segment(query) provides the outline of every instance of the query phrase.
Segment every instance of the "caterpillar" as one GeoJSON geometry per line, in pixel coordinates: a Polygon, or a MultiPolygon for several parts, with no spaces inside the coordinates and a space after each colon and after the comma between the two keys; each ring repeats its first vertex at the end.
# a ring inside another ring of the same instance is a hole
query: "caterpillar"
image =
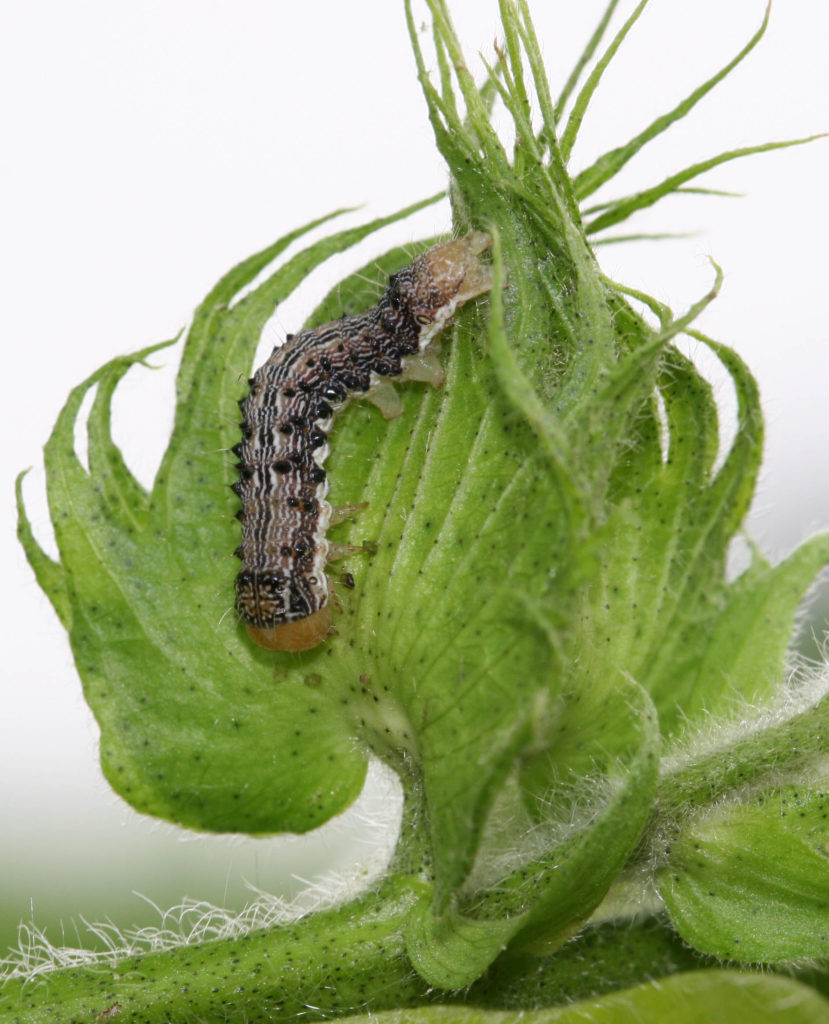
{"type": "Polygon", "coordinates": [[[403,411],[389,378],[414,379],[440,386],[445,375],[434,351],[426,348],[462,304],[490,290],[493,274],[477,257],[493,243],[490,235],[473,231],[462,238],[433,246],[392,276],[378,303],[364,312],[291,335],[252,376],[249,394],[240,401],[243,439],[233,447],[241,477],[232,487],[241,500],[242,541],[234,553],[243,561],[235,583],[236,609],[252,640],[266,649],[296,652],[311,649],[335,632],[331,607],[332,585],[325,571],[326,563],[358,549],[332,544],[326,539],[327,528],[357,510],[352,506],[334,510],[326,500],[329,484],[323,464],[329,452],[328,435],[334,415],[353,397],[364,397],[378,405],[386,419],[403,411]]]}

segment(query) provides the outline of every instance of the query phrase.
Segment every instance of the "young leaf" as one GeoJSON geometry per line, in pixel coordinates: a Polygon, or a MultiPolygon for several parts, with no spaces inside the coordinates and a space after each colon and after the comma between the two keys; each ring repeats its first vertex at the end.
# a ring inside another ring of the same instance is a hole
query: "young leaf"
{"type": "Polygon", "coordinates": [[[656,119],[645,129],[627,143],[604,154],[574,178],[574,189],[580,200],[590,195],[619,172],[623,166],[649,142],[687,115],[702,98],[706,95],[748,56],[763,36],[767,27],[770,11],[769,3],[760,27],[741,51],[717,73],[696,89],[672,110],[656,119]]]}
{"type": "Polygon", "coordinates": [[[633,28],[649,0],[640,0],[640,2],[619,30],[609,46],[589,75],[587,81],[579,93],[561,138],[560,147],[565,164],[569,159],[575,140],[591,99],[597,88],[606,69],[617,52],[628,33],[633,28]]]}
{"type": "Polygon", "coordinates": [[[593,56],[599,45],[617,5],[619,0],[610,0],[600,20],[573,68],[556,102],[554,122],[557,124],[560,120],[568,100],[575,88],[581,75],[593,56]]]}
{"type": "Polygon", "coordinates": [[[408,930],[407,953],[420,975],[437,988],[458,989],[472,983],[506,946],[545,954],[560,947],[573,933],[589,910],[598,904],[635,843],[648,812],[656,777],[658,729],[649,699],[635,683],[622,684],[581,694],[573,701],[560,695],[556,712],[547,723],[536,721],[534,749],[526,754],[520,777],[502,788],[478,847],[478,861],[454,906],[439,914],[424,901],[414,909],[408,930]],[[589,771],[589,792],[581,788],[589,771]],[[522,815],[521,800],[530,805],[522,815]],[[509,799],[516,788],[521,795],[509,799]]]}
{"type": "Polygon", "coordinates": [[[670,176],[657,185],[608,204],[605,212],[587,222],[585,229],[588,234],[593,234],[626,220],[635,213],[654,204],[666,196],[678,191],[684,183],[724,163],[747,156],[811,142],[824,136],[817,134],[803,138],[763,144],[731,150],[694,164],[670,176]]]}
{"type": "MultiPolygon", "coordinates": [[[[682,974],[657,982],[651,981],[620,992],[563,1006],[512,1012],[495,1012],[481,1007],[437,1006],[386,1012],[370,1016],[376,1024],[655,1024],[669,1021],[673,1024],[712,1024],[716,1022],[751,1020],[760,1024],[815,1024],[829,1016],[829,1001],[807,986],[789,978],[740,973],[734,970],[708,970],[682,974]]],[[[357,1024],[369,1018],[350,1017],[347,1024],[357,1024]]]]}
{"type": "MultiPolygon", "coordinates": [[[[689,824],[671,846],[670,861],[660,875],[660,890],[679,934],[696,949],[728,960],[773,963],[809,957],[824,958],[829,954],[829,864],[825,854],[791,833],[770,808],[731,805],[689,824]]],[[[826,793],[808,798],[823,818],[826,813],[826,793]]]]}

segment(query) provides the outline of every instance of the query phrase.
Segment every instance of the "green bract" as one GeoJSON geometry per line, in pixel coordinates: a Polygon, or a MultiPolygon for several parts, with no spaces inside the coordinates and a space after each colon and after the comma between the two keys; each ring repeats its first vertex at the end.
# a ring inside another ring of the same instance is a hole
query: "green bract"
{"type": "MultiPolygon", "coordinates": [[[[430,0],[438,74],[430,77],[407,3],[411,37],[436,139],[450,171],[455,231],[490,230],[496,285],[489,299],[465,308],[443,346],[446,383],[437,393],[413,383],[400,387],[404,414],[386,424],[372,406],[353,403],[337,422],[329,464],[333,504],[367,504],[356,519],[331,531],[334,541],[373,542],[377,554],[348,557],[358,587],[342,597],[336,638],[304,655],[273,655],[254,647],[230,610],[238,533],[230,447],[238,440],[237,407],[264,322],[313,268],[418,206],[316,242],[280,264],[282,251],[326,218],[298,230],[231,270],[200,305],[184,342],[173,434],[151,492],[138,485],[109,434],[110,401],[124,373],[161,346],[113,360],[72,392],[45,449],[48,493],[61,560],[51,561],[33,539],[20,498],[20,536],[32,566],[68,632],[87,700],[100,723],[102,768],[114,789],[138,810],[196,829],[256,833],[312,830],[349,805],[360,791],[370,754],[398,772],[405,792],[404,822],[393,863],[376,893],[297,923],[226,940],[125,957],[113,966],[55,972],[45,991],[9,981],[3,1020],[90,1020],[116,1006],[121,1020],[261,1020],[410,1006],[455,998],[483,1009],[423,1009],[423,1020],[496,1018],[483,1008],[538,1009],[581,997],[591,1002],[539,1014],[543,1020],[703,1020],[726,1004],[764,1016],[777,999],[797,1022],[829,1011],[818,994],[790,980],[702,970],[703,961],[679,944],[664,917],[619,929],[630,909],[662,911],[693,950],[730,960],[775,963],[825,956],[829,937],[829,885],[821,760],[826,754],[826,702],[815,689],[786,704],[781,697],[787,646],[801,595],[829,557],[829,536],[817,537],[774,568],[758,554],[736,581],[725,577],[726,554],[749,506],[761,458],[762,425],[755,382],[737,354],[696,332],[692,321],[720,286],[715,265],[711,291],[683,315],[602,275],[591,238],[722,161],[790,142],[729,152],[695,165],[652,188],[590,210],[586,203],[639,149],[681,117],[755,46],[766,24],[724,70],[633,139],[572,177],[566,166],[579,126],[604,69],[645,5],[638,5],[570,105],[567,100],[602,36],[597,32],[560,100],[551,98],[525,0],[501,0],[504,46],[483,90],[475,85],[441,0],[430,0]],[[739,402],[736,434],[723,458],[713,389],[673,343],[684,332],[711,349],[731,376],[739,402]],[[82,401],[92,388],[88,471],[75,454],[72,436],[82,401]],[[508,155],[488,112],[497,93],[514,121],[516,143],[508,155]],[[716,725],[736,701],[759,710],[738,726],[716,725]],[[600,995],[681,968],[697,968],[664,984],[600,995]],[[591,928],[557,956],[610,891],[591,928]]],[[[340,283],[309,318],[309,326],[367,307],[412,253],[392,250],[340,283]]]]}

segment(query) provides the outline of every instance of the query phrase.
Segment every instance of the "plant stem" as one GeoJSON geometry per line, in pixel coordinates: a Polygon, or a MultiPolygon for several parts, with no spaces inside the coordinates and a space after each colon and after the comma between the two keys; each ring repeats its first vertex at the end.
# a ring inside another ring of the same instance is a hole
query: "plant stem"
{"type": "MultiPolygon", "coordinates": [[[[774,721],[762,728],[756,729],[737,742],[722,742],[708,753],[685,757],[661,776],[651,814],[633,861],[640,861],[643,855],[652,856],[654,844],[663,841],[677,830],[690,814],[714,803],[723,796],[747,789],[767,789],[784,775],[802,774],[817,757],[825,756],[829,696],[825,696],[813,705],[782,721],[774,721]]],[[[746,724],[741,723],[741,731],[745,732],[746,724]]]]}
{"type": "Polygon", "coordinates": [[[309,1020],[335,1013],[408,1006],[426,1002],[427,986],[413,971],[405,954],[405,926],[410,909],[422,895],[422,887],[413,879],[400,879],[342,908],[310,915],[291,925],[259,930],[234,938],[211,941],[117,959],[83,968],[57,970],[33,979],[12,979],[5,984],[0,1001],[1,1024],[71,1024],[78,1021],[94,1021],[117,1015],[118,1024],[167,1024],[172,1021],[274,1021],[304,1016],[309,1020]]]}

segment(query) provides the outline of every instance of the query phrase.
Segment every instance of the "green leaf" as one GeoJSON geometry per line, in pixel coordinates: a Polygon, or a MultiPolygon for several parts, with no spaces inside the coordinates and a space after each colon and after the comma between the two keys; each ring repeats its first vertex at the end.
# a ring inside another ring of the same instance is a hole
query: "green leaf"
{"type": "MultiPolygon", "coordinates": [[[[810,957],[826,957],[829,952],[829,859],[792,833],[770,808],[732,805],[690,823],[672,844],[669,863],[660,874],[660,891],[680,935],[696,949],[724,959],[771,963],[810,957]]],[[[810,799],[822,822],[825,831],[826,796],[823,792],[810,799]]]]}
{"type": "Polygon", "coordinates": [[[17,518],[17,535],[39,585],[52,604],[63,626],[68,629],[71,621],[71,605],[67,588],[66,575],[60,564],[49,557],[34,537],[25,509],[22,488],[23,480],[29,470],[19,473],[15,483],[17,518]]]}
{"type": "MultiPolygon", "coordinates": [[[[102,728],[101,757],[104,771],[113,787],[139,810],[201,828],[260,832],[286,828],[304,832],[352,800],[360,790],[365,765],[336,721],[313,721],[315,702],[309,688],[278,688],[251,669],[256,665],[233,635],[223,637],[217,630],[226,596],[212,613],[199,604],[166,528],[151,514],[144,529],[138,526],[140,511],[128,518],[96,476],[87,474],[72,450],[74,420],[92,378],[73,391],[45,450],[50,505],[63,568],[72,581],[70,639],[87,698],[102,728]],[[315,756],[301,764],[298,743],[305,728],[315,730],[315,756]],[[343,760],[336,781],[325,780],[327,763],[338,754],[343,760]],[[219,675],[213,648],[226,659],[219,675]]],[[[100,370],[98,377],[123,373],[123,359],[100,370]]],[[[205,496],[192,513],[211,514],[210,498],[205,496]]]]}
{"type": "MultiPolygon", "coordinates": [[[[134,531],[143,528],[146,522],[149,499],[148,494],[135,478],[124,461],[121,451],[114,443],[111,433],[111,410],[114,393],[123,378],[133,365],[149,366],[144,358],[128,357],[110,362],[98,382],[87,424],[89,474],[98,482],[102,501],[122,529],[134,531]]],[[[160,350],[175,343],[177,338],[149,351],[160,350]]]]}
{"type": "Polygon", "coordinates": [[[574,178],[574,188],[580,201],[590,195],[619,172],[624,165],[648,143],[684,117],[752,51],[765,33],[770,13],[769,3],[760,27],[741,51],[716,74],[702,84],[672,110],[654,120],[650,125],[627,143],[600,156],[592,165],[581,172],[574,178]]]}
{"type": "Polygon", "coordinates": [[[603,75],[625,38],[640,16],[649,0],[640,0],[640,2],[619,30],[593,69],[577,97],[561,139],[560,147],[564,162],[568,160],[589,104],[600,82],[603,75]]]}
{"type": "Polygon", "coordinates": [[[338,432],[338,445],[331,457],[331,479],[348,483],[334,500],[369,501],[369,507],[349,529],[349,539],[371,538],[379,549],[369,564],[353,562],[361,582],[349,606],[351,646],[338,644],[337,656],[347,679],[368,675],[377,703],[360,713],[370,715],[369,741],[377,752],[386,752],[390,743],[412,751],[422,768],[440,901],[445,901],[469,870],[486,812],[500,781],[520,749],[533,694],[545,685],[536,668],[550,659],[545,634],[523,622],[516,594],[543,595],[552,582],[533,570],[540,546],[553,553],[566,551],[566,528],[555,515],[556,490],[536,455],[533,437],[498,394],[488,365],[465,325],[459,329],[446,359],[447,380],[441,395],[401,392],[406,412],[384,428],[384,460],[375,458],[379,430],[375,412],[357,406],[338,432]],[[510,565],[510,574],[491,574],[491,565],[510,565]]]}
{"type": "Polygon", "coordinates": [[[696,233],[666,232],[660,232],[658,233],[637,233],[624,235],[608,236],[593,240],[593,247],[599,246],[624,243],[634,241],[657,241],[671,239],[687,238],[694,237],[696,233]]]}
{"type": "MultiPolygon", "coordinates": [[[[652,304],[663,325],[655,335],[622,307],[617,313],[617,329],[630,353],[609,371],[599,398],[573,433],[580,439],[579,466],[587,466],[604,456],[593,471],[594,480],[607,473],[610,499],[604,498],[604,522],[598,525],[588,546],[595,559],[592,584],[579,595],[580,608],[571,637],[570,659],[588,679],[627,671],[647,688],[658,706],[663,735],[671,731],[679,714],[687,718],[723,693],[723,679],[712,666],[718,653],[735,657],[739,649],[717,647],[717,629],[728,629],[721,616],[733,593],[724,576],[728,545],[748,507],[761,456],[762,429],[755,384],[740,360],[728,350],[713,346],[733,376],[738,393],[740,423],[732,447],[719,470],[713,470],[719,442],[716,409],[711,389],[691,363],[664,342],[683,328],[716,291],[712,292],[678,319],[657,303],[652,304]],[[602,442],[627,441],[617,462],[609,458],[602,442]],[[665,414],[661,416],[653,399],[654,390],[660,396],[665,414]]],[[[792,588],[808,584],[807,574],[821,564],[821,552],[816,548],[797,566],[790,566],[789,587],[774,608],[793,614],[792,588]]],[[[779,670],[788,624],[784,621],[773,636],[778,642],[771,671],[779,670]]],[[[760,614],[764,593],[757,589],[741,614],[760,614]]],[[[745,663],[744,692],[759,692],[751,676],[757,664],[745,663]]],[[[768,654],[774,638],[770,635],[764,653],[768,654]]],[[[776,582],[781,582],[787,570],[780,569],[776,582]]],[[[764,596],[772,601],[770,581],[764,596]]],[[[733,615],[740,614],[735,597],[733,615]]]]}
{"type": "MultiPolygon", "coordinates": [[[[715,1022],[750,1021],[760,1024],[815,1024],[829,1017],[829,1002],[807,986],[788,978],[721,970],[709,970],[682,974],[656,982],[650,982],[612,994],[563,1006],[512,1012],[498,1012],[478,1006],[437,1006],[372,1014],[370,1019],[378,1024],[666,1024],[711,1024],[715,1022]]],[[[367,1021],[367,1017],[345,1018],[351,1024],[367,1021]]]]}
{"type": "Polygon", "coordinates": [[[525,802],[536,799],[530,810],[533,823],[530,835],[537,839],[550,829],[547,849],[520,865],[500,882],[492,896],[476,895],[478,913],[523,913],[524,920],[514,945],[538,952],[551,952],[569,938],[580,925],[579,917],[599,903],[639,837],[651,805],[657,774],[659,739],[657,719],[649,698],[637,683],[608,676],[605,680],[593,680],[593,688],[574,694],[571,706],[564,701],[558,719],[551,726],[552,737],[545,752],[537,750],[525,763],[521,778],[525,802]],[[581,788],[586,783],[591,795],[581,788]]]}
{"type": "MultiPolygon", "coordinates": [[[[718,472],[712,469],[718,441],[715,405],[709,387],[690,363],[674,351],[667,362],[660,385],[668,423],[668,457],[659,473],[646,482],[633,475],[625,486],[631,490],[639,486],[642,492],[630,494],[630,505],[645,528],[630,539],[639,551],[630,557],[640,584],[636,604],[657,610],[637,632],[638,659],[630,668],[649,690],[659,710],[664,734],[672,730],[679,716],[686,717],[699,707],[693,688],[699,684],[697,670],[710,644],[710,633],[721,612],[727,590],[724,571],[728,545],[748,509],[762,454],[762,429],[756,385],[742,361],[730,350],[711,344],[734,380],[738,398],[738,428],[730,450],[718,472]]],[[[720,692],[721,679],[712,682],[709,690],[720,692]]]]}
{"type": "Polygon", "coordinates": [[[556,103],[555,110],[555,122],[560,121],[563,111],[585,68],[592,58],[599,45],[617,5],[619,0],[610,0],[596,28],[589,39],[566,81],[556,103]]]}
{"type": "Polygon", "coordinates": [[[508,945],[516,932],[516,923],[508,919],[480,920],[451,912],[437,918],[426,906],[420,905],[411,915],[407,930],[407,954],[417,972],[429,985],[441,990],[456,991],[464,988],[479,978],[508,945]]]}
{"type": "MultiPolygon", "coordinates": [[[[586,513],[582,506],[582,498],[569,465],[569,442],[555,415],[548,409],[525,375],[508,340],[504,316],[502,292],[505,283],[500,234],[493,226],[493,287],[490,299],[490,315],[488,335],[490,356],[501,387],[516,409],[530,425],[542,446],[560,494],[560,504],[567,518],[570,532],[575,535],[581,529],[586,513]]],[[[589,374],[589,367],[579,367],[582,373],[589,374]]],[[[601,361],[599,356],[593,365],[601,361]]]]}
{"type": "Polygon", "coordinates": [[[696,953],[683,943],[671,926],[666,914],[645,917],[642,913],[599,924],[591,923],[552,955],[540,957],[511,950],[497,960],[486,974],[465,993],[465,1003],[502,1010],[525,1009],[569,1005],[579,1000],[592,999],[639,984],[643,978],[654,980],[711,965],[710,959],[696,953]]]}
{"type": "Polygon", "coordinates": [[[712,619],[704,648],[688,682],[688,698],[682,703],[686,715],[728,713],[735,700],[741,698],[755,705],[764,703],[776,694],[784,677],[787,653],[793,635],[797,614],[806,592],[829,559],[829,535],[823,534],[810,539],[776,567],[756,555],[752,566],[727,588],[718,612],[712,619]]]}
{"type": "Polygon", "coordinates": [[[800,783],[779,787],[761,797],[759,803],[765,815],[779,820],[781,827],[791,835],[799,839],[820,854],[829,853],[829,829],[826,824],[829,813],[829,793],[825,784],[828,780],[823,772],[823,777],[816,780],[807,776],[800,783]]]}
{"type": "MultiPolygon", "coordinates": [[[[676,188],[673,194],[678,195],[704,195],[735,198],[744,198],[746,194],[727,190],[708,188],[697,186],[689,186],[676,188]]],[[[586,217],[591,214],[606,210],[614,206],[615,201],[607,201],[595,204],[589,207],[582,207],[582,215],[586,217]]],[[[590,241],[594,246],[600,242],[595,238],[590,241]]]]}
{"type": "Polygon", "coordinates": [[[724,163],[747,156],[804,144],[823,137],[822,133],[803,138],[774,142],[730,150],[691,165],[683,170],[670,176],[657,185],[629,196],[614,201],[607,206],[606,212],[589,221],[584,228],[588,234],[594,234],[627,219],[633,214],[654,204],[666,196],[679,190],[684,183],[724,163]]]}
{"type": "Polygon", "coordinates": [[[441,914],[424,902],[414,909],[408,932],[407,953],[421,976],[436,988],[459,989],[473,982],[505,947],[530,949],[536,953],[548,953],[562,945],[597,905],[634,846],[649,810],[656,778],[658,729],[648,698],[637,685],[601,685],[570,700],[562,699],[545,723],[541,707],[534,725],[534,750],[528,746],[520,777],[503,786],[481,838],[475,867],[455,906],[441,914]],[[522,801],[529,803],[526,814],[518,812],[522,801]],[[589,794],[583,787],[586,776],[589,780],[589,794]]]}

